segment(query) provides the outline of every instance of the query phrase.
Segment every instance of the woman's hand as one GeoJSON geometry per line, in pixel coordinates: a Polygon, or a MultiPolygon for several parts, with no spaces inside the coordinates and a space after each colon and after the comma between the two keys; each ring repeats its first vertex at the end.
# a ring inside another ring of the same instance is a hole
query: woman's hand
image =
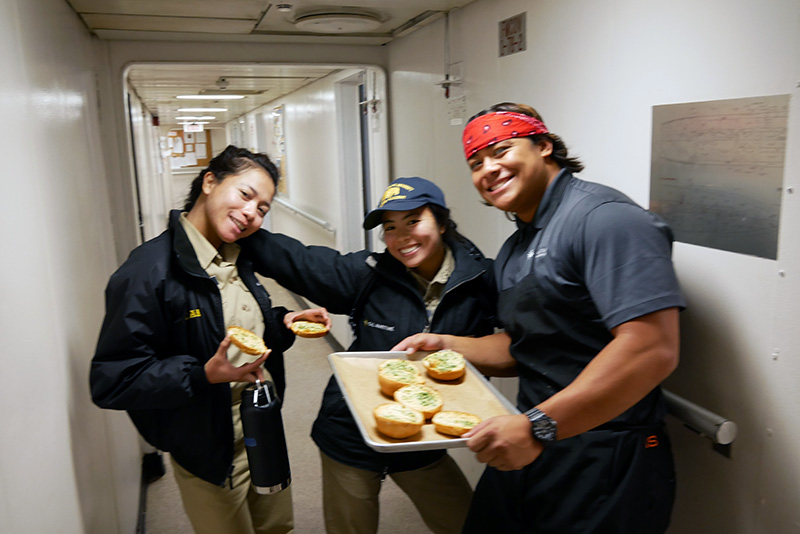
{"type": "Polygon", "coordinates": [[[207,381],[212,384],[230,382],[255,382],[255,379],[264,380],[261,366],[271,352],[270,348],[255,361],[238,367],[231,364],[227,357],[227,351],[231,342],[228,334],[220,344],[215,354],[206,363],[204,367],[207,381]]]}
{"type": "Polygon", "coordinates": [[[299,320],[320,323],[324,324],[329,330],[331,326],[331,321],[327,309],[321,306],[320,308],[316,308],[293,312],[288,312],[284,317],[284,323],[287,328],[290,328],[293,322],[299,320]]]}
{"type": "Polygon", "coordinates": [[[484,421],[462,436],[468,439],[467,445],[476,455],[477,460],[496,468],[501,471],[517,470],[533,462],[542,452],[544,446],[532,437],[530,420],[524,415],[509,415],[493,417],[484,421]]]}

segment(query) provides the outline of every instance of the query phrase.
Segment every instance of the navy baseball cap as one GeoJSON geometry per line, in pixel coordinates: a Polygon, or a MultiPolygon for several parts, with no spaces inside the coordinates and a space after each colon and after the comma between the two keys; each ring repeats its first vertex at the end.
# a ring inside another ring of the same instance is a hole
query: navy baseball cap
{"type": "Polygon", "coordinates": [[[368,213],[364,220],[363,227],[368,230],[382,224],[382,216],[384,211],[410,211],[428,204],[434,204],[446,209],[444,194],[438,186],[428,180],[418,177],[403,177],[397,179],[390,184],[384,193],[377,207],[368,213]]]}

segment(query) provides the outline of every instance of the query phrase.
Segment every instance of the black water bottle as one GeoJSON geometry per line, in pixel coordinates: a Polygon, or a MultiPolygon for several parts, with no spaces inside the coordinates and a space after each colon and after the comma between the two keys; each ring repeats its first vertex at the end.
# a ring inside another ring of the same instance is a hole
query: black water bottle
{"type": "Polygon", "coordinates": [[[242,392],[240,412],[251,479],[256,491],[261,494],[270,494],[279,492],[288,487],[291,481],[290,467],[281,414],[281,401],[275,392],[274,385],[270,380],[263,383],[257,381],[255,385],[250,385],[242,392]]]}

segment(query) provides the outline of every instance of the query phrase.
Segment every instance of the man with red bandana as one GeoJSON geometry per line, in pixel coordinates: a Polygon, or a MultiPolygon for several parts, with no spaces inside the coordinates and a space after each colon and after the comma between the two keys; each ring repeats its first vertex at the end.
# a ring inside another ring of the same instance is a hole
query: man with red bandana
{"type": "Polygon", "coordinates": [[[674,470],[668,438],[664,430],[665,403],[659,385],[677,366],[679,343],[678,311],[685,306],[671,262],[672,233],[663,221],[614,189],[574,177],[584,166],[569,154],[563,141],[548,130],[539,114],[527,105],[503,103],[481,112],[471,119],[463,134],[464,150],[475,187],[487,203],[514,215],[518,229],[504,244],[494,264],[499,288],[498,319],[505,331],[478,339],[426,334],[406,338],[393,350],[457,350],[490,374],[519,376],[518,406],[523,414],[489,419],[464,436],[479,461],[488,464],[476,491],[464,532],[545,533],[665,533],[674,501],[674,470]]]}

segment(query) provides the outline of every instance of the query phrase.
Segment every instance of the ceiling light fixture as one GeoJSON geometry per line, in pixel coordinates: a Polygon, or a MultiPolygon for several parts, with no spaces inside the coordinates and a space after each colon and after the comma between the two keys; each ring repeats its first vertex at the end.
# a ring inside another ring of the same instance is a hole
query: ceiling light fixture
{"type": "Polygon", "coordinates": [[[227,94],[204,94],[202,95],[182,95],[176,96],[177,99],[198,100],[224,100],[243,99],[245,95],[227,94]]]}
{"type": "Polygon", "coordinates": [[[181,108],[176,111],[181,112],[225,112],[229,110],[226,108],[181,108]]]}
{"type": "Polygon", "coordinates": [[[354,33],[370,31],[374,30],[380,26],[381,22],[377,15],[368,12],[350,13],[327,13],[313,12],[296,17],[295,25],[298,29],[315,33],[354,33]]]}
{"type": "Polygon", "coordinates": [[[180,117],[175,117],[175,120],[187,120],[191,121],[196,120],[216,120],[216,117],[212,116],[201,116],[197,117],[193,116],[184,116],[180,117]]]}

